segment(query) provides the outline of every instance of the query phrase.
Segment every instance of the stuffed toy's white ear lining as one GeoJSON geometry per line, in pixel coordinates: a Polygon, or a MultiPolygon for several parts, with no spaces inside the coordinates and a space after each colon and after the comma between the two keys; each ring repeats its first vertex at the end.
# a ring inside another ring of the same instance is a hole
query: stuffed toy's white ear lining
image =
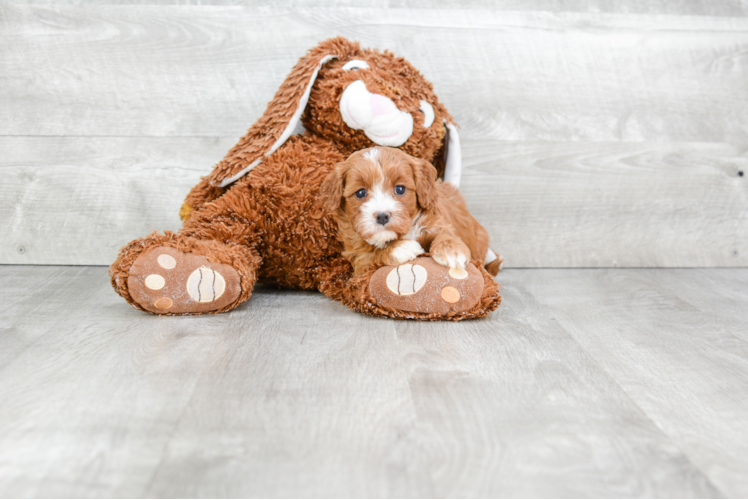
{"type": "MultiPolygon", "coordinates": [[[[263,156],[268,157],[284,144],[293,133],[299,130],[299,126],[301,121],[301,116],[308,102],[311,90],[319,72],[323,65],[332,59],[339,57],[336,55],[326,55],[320,61],[317,67],[311,76],[304,93],[301,97],[295,112],[281,135],[271,147],[263,156]]],[[[220,187],[225,187],[239,179],[248,173],[262,161],[262,156],[236,174],[230,177],[224,179],[217,185],[220,187]]]]}
{"type": "Polygon", "coordinates": [[[265,155],[267,157],[276,151],[292,134],[297,125],[301,121],[301,116],[308,102],[313,85],[322,66],[330,60],[339,57],[336,55],[325,55],[322,59],[313,73],[303,95],[301,97],[297,108],[286,128],[282,134],[265,155]]]}
{"type": "Polygon", "coordinates": [[[444,121],[447,128],[447,156],[445,164],[444,181],[449,182],[459,188],[461,177],[462,162],[461,159],[461,145],[458,131],[454,124],[444,121]]]}
{"type": "Polygon", "coordinates": [[[262,158],[258,158],[249,165],[233,176],[223,179],[217,186],[222,188],[227,186],[231,184],[242,177],[249,172],[255,167],[261,163],[262,158]]]}
{"type": "Polygon", "coordinates": [[[432,105],[424,100],[420,100],[420,105],[419,109],[421,110],[424,115],[424,120],[423,127],[428,128],[432,125],[435,118],[435,113],[432,105]]]}

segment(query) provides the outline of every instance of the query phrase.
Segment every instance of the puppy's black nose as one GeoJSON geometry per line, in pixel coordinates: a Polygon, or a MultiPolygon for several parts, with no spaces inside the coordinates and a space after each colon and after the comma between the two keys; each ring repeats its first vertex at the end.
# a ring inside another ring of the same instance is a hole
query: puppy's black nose
{"type": "Polygon", "coordinates": [[[375,215],[378,224],[385,225],[389,222],[391,215],[390,213],[386,212],[377,212],[375,215]]]}

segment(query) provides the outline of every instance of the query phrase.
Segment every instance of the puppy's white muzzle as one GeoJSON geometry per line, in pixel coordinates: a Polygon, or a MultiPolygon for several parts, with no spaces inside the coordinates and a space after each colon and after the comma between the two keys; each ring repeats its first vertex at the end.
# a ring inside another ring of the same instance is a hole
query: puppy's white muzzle
{"type": "Polygon", "coordinates": [[[345,90],[340,100],[339,107],[344,122],[350,127],[356,130],[363,130],[366,136],[378,145],[393,147],[398,147],[405,143],[413,132],[413,118],[409,113],[399,110],[392,100],[379,94],[370,93],[362,80],[357,80],[349,85],[345,90]]]}

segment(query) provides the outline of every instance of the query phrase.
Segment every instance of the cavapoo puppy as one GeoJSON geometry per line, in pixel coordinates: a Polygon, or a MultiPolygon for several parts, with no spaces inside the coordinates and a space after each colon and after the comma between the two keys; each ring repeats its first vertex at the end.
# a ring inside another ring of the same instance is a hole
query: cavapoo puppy
{"type": "Polygon", "coordinates": [[[498,273],[502,260],[489,247],[489,236],[486,230],[472,217],[458,188],[437,178],[436,169],[427,161],[410,156],[398,149],[386,147],[374,147],[353,153],[346,161],[339,163],[327,177],[320,188],[320,195],[326,208],[335,213],[339,228],[339,236],[344,246],[343,255],[352,263],[357,274],[370,264],[397,265],[407,262],[426,252],[440,265],[464,270],[466,265],[473,258],[487,262],[486,269],[494,276],[498,273]]]}

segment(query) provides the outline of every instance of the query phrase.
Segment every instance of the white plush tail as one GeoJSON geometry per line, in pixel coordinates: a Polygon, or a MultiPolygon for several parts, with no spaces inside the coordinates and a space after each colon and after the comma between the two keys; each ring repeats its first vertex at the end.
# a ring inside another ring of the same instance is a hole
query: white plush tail
{"type": "Polygon", "coordinates": [[[488,249],[485,259],[483,264],[485,268],[491,275],[496,276],[501,269],[503,265],[503,258],[502,258],[490,249],[488,249]]]}

